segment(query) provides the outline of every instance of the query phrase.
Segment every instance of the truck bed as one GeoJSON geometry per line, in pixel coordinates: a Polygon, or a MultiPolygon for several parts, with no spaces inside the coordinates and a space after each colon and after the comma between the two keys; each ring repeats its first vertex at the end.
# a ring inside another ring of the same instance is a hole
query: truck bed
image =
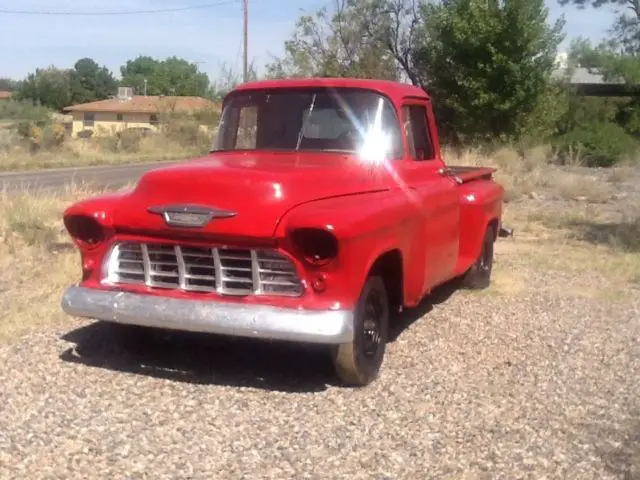
{"type": "Polygon", "coordinates": [[[483,179],[490,179],[493,174],[497,169],[489,167],[477,166],[448,166],[445,174],[455,177],[456,181],[461,184],[467,183],[474,180],[483,179]]]}

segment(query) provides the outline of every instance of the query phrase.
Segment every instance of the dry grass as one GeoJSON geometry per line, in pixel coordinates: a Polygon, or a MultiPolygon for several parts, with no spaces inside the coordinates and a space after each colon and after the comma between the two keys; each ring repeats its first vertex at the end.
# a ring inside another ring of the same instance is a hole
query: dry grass
{"type": "Polygon", "coordinates": [[[13,125],[17,128],[0,129],[0,171],[26,170],[70,166],[84,166],[172,160],[204,154],[209,150],[216,133],[217,114],[210,117],[183,115],[171,115],[163,119],[159,130],[146,135],[136,129],[126,128],[122,131],[110,130],[98,126],[91,138],[71,138],[65,128],[59,122],[42,127],[33,124],[25,127],[21,124],[13,125]]]}
{"type": "Polygon", "coordinates": [[[512,257],[519,268],[504,270],[498,265],[490,292],[512,295],[526,291],[526,277],[533,269],[546,271],[549,277],[549,288],[558,288],[577,296],[623,300],[637,295],[640,284],[640,217],[629,219],[628,223],[613,223],[587,209],[559,210],[546,211],[540,210],[532,211],[527,203],[508,205],[503,221],[516,228],[515,238],[497,242],[496,254],[499,258],[512,257]],[[604,232],[596,236],[593,231],[604,232]]]}
{"type": "MultiPolygon", "coordinates": [[[[498,168],[495,179],[505,187],[507,201],[512,201],[524,198],[538,198],[543,197],[556,199],[585,201],[593,203],[604,203],[612,196],[612,190],[610,185],[593,176],[584,174],[584,169],[579,170],[579,160],[575,164],[561,167],[556,164],[556,156],[550,146],[540,146],[521,153],[514,148],[508,147],[501,148],[489,155],[485,154],[479,149],[468,149],[461,152],[445,152],[445,159],[449,165],[463,165],[488,166],[498,168]]],[[[611,172],[614,178],[622,177],[625,173],[611,172]]]]}
{"type": "Polygon", "coordinates": [[[0,153],[0,171],[12,171],[75,166],[110,165],[171,160],[175,160],[202,154],[206,151],[199,147],[186,147],[177,142],[159,136],[142,140],[138,149],[131,152],[114,152],[105,147],[104,143],[96,139],[91,140],[75,139],[69,140],[59,149],[31,153],[23,148],[17,147],[0,153]]]}
{"type": "Polygon", "coordinates": [[[93,194],[82,187],[70,187],[64,193],[57,195],[12,195],[0,193],[0,271],[4,272],[0,278],[0,305],[4,314],[0,324],[0,341],[12,338],[34,329],[64,321],[65,316],[59,307],[61,293],[64,287],[78,278],[79,266],[79,257],[65,233],[61,220],[61,212],[72,202],[93,194]]]}

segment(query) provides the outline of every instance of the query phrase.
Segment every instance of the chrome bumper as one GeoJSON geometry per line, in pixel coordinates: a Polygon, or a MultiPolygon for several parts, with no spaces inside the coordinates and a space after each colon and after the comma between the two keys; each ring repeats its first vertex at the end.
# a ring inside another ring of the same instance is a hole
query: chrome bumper
{"type": "Polygon", "coordinates": [[[69,286],[63,294],[62,307],[66,313],[74,316],[119,323],[178,330],[257,338],[328,344],[350,343],[353,338],[353,313],[347,310],[333,310],[317,311],[283,308],[260,305],[243,305],[214,301],[188,300],[123,292],[106,291],[75,286],[69,286]]]}

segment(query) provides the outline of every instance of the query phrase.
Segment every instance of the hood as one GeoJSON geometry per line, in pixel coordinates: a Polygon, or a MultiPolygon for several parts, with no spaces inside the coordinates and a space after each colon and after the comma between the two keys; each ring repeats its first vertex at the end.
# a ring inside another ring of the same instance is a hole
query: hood
{"type": "Polygon", "coordinates": [[[307,202],[327,198],[384,190],[388,188],[387,176],[374,175],[354,159],[346,155],[326,154],[261,154],[217,153],[203,158],[153,170],[143,175],[134,190],[118,202],[113,219],[116,229],[151,234],[167,234],[172,231],[190,231],[194,236],[211,235],[264,238],[271,237],[279,221],[290,209],[307,202]],[[230,211],[235,215],[214,219],[204,228],[168,227],[160,214],[149,212],[150,208],[184,204],[230,211]]]}

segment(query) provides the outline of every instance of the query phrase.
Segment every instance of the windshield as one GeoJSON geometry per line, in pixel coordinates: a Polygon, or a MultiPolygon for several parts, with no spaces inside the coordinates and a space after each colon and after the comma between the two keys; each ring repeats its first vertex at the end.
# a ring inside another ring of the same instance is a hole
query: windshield
{"type": "Polygon", "coordinates": [[[234,93],[227,101],[222,115],[217,138],[213,147],[213,151],[242,150],[262,150],[340,152],[373,153],[378,156],[397,158],[402,155],[402,147],[399,124],[392,105],[387,98],[378,93],[362,89],[322,88],[282,89],[234,93]]]}

